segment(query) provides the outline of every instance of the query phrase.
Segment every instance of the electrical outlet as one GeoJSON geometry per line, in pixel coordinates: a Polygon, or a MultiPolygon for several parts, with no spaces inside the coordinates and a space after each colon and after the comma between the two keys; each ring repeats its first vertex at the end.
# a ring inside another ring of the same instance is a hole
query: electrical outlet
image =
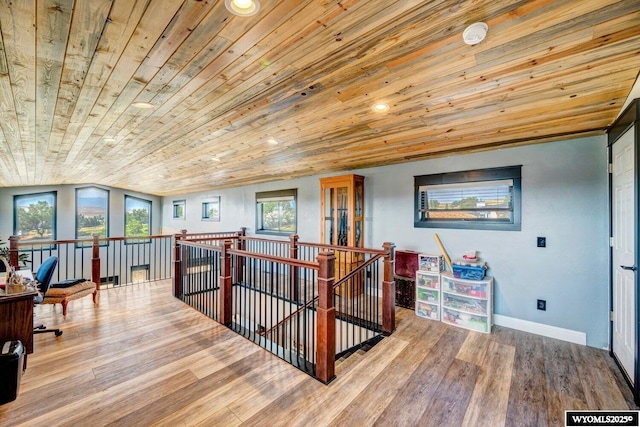
{"type": "Polygon", "coordinates": [[[537,247],[543,248],[546,247],[546,237],[537,237],[537,247]]]}
{"type": "Polygon", "coordinates": [[[546,300],[538,299],[537,302],[537,309],[539,310],[546,311],[546,300]]]}

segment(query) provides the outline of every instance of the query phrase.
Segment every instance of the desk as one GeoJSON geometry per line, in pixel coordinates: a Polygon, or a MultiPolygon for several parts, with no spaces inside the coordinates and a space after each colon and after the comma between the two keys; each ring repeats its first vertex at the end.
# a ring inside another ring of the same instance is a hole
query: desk
{"type": "MultiPolygon", "coordinates": [[[[0,342],[19,339],[25,347],[27,354],[33,353],[33,316],[34,298],[37,294],[36,290],[22,293],[9,295],[0,297],[0,342]]],[[[26,368],[27,357],[25,353],[24,368],[26,368]]]]}

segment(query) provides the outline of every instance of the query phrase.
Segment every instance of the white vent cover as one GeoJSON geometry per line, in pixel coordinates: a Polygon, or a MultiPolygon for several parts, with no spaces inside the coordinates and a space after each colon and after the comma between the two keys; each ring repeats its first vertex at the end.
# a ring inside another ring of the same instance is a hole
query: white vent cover
{"type": "Polygon", "coordinates": [[[470,25],[464,30],[463,35],[463,39],[466,44],[470,45],[474,45],[480,43],[486,36],[488,29],[487,24],[481,22],[477,22],[470,25]]]}

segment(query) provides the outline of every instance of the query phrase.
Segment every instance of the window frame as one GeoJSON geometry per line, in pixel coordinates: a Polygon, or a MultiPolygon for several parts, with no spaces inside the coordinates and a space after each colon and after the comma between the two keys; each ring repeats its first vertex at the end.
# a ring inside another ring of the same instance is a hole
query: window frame
{"type": "Polygon", "coordinates": [[[150,200],[143,199],[139,197],[124,194],[124,230],[125,244],[131,244],[150,243],[150,239],[146,239],[144,238],[152,235],[152,201],[150,200]],[[132,200],[138,203],[142,202],[143,203],[148,204],[149,215],[148,226],[148,235],[130,236],[127,233],[127,216],[128,200],[132,200]],[[135,238],[142,238],[136,241],[135,238]]]}
{"type": "Polygon", "coordinates": [[[414,176],[414,228],[440,228],[509,231],[520,231],[522,218],[521,183],[521,173],[522,165],[444,173],[414,176]],[[478,182],[512,180],[513,184],[512,201],[512,222],[484,220],[478,220],[470,221],[463,218],[447,220],[421,219],[420,204],[420,186],[426,186],[460,184],[467,184],[472,185],[478,182]]]}
{"type": "Polygon", "coordinates": [[[207,221],[220,222],[221,198],[222,197],[218,196],[216,197],[212,197],[202,201],[201,208],[201,221],[207,221]],[[209,216],[209,212],[208,205],[216,203],[218,207],[217,211],[217,215],[213,216],[209,216]]]}
{"type": "MultiPolygon", "coordinates": [[[[20,200],[25,199],[41,199],[51,197],[53,210],[52,209],[51,226],[51,238],[23,240],[23,242],[33,243],[35,247],[39,242],[52,241],[57,241],[57,191],[49,191],[47,192],[43,192],[23,194],[13,196],[13,235],[21,235],[18,230],[19,212],[19,208],[20,200]]],[[[41,246],[39,249],[51,249],[55,247],[55,245],[41,246]]]]}
{"type": "Polygon", "coordinates": [[[174,200],[172,203],[172,219],[185,220],[186,218],[186,201],[187,200],[184,199],[180,200],[174,200]],[[177,213],[177,209],[181,207],[183,212],[179,215],[177,213]]]}
{"type": "Polygon", "coordinates": [[[256,234],[263,234],[279,236],[288,236],[297,233],[297,219],[298,215],[297,194],[297,189],[286,189],[284,190],[280,190],[260,192],[256,192],[256,234]],[[263,225],[264,223],[262,207],[262,203],[270,201],[286,201],[284,200],[267,200],[270,199],[276,199],[289,198],[289,197],[293,198],[287,202],[293,201],[295,209],[294,228],[292,231],[279,229],[278,230],[270,229],[265,229],[263,225]]]}
{"type": "MultiPolygon", "coordinates": [[[[105,205],[105,213],[104,217],[105,225],[105,232],[103,238],[105,239],[109,237],[109,223],[110,191],[103,188],[98,187],[94,186],[89,186],[85,187],[79,187],[75,189],[75,238],[79,239],[91,236],[85,236],[79,237],[78,228],[79,206],[80,192],[84,190],[92,190],[104,193],[105,205]]],[[[79,243],[78,242],[77,247],[90,247],[92,243],[87,243],[83,244],[79,243]]],[[[107,242],[106,240],[99,246],[107,246],[107,242]]]]}

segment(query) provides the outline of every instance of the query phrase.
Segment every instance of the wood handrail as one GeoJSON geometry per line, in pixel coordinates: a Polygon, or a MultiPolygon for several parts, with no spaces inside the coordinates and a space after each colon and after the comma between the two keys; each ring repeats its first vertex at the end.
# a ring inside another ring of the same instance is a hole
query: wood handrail
{"type": "Polygon", "coordinates": [[[239,237],[240,240],[251,241],[259,241],[263,242],[280,243],[289,244],[289,238],[287,238],[287,240],[274,239],[266,238],[251,236],[243,236],[239,237]]]}
{"type": "Polygon", "coordinates": [[[221,252],[222,250],[222,246],[217,246],[209,245],[197,242],[181,240],[176,240],[176,244],[182,246],[186,246],[198,248],[203,249],[212,250],[217,252],[221,252]]]}
{"type": "MultiPolygon", "coordinates": [[[[93,244],[93,238],[84,238],[82,239],[54,240],[22,241],[18,240],[18,246],[39,246],[61,244],[86,243],[93,244]]],[[[117,241],[132,240],[149,239],[172,238],[174,235],[151,235],[147,236],[137,236],[119,237],[115,237],[99,238],[98,240],[101,242],[117,241]]]]}
{"type": "Polygon", "coordinates": [[[351,271],[346,275],[337,281],[334,285],[334,289],[343,284],[352,278],[356,275],[362,270],[370,265],[374,262],[382,258],[384,256],[381,254],[376,254],[375,256],[366,261],[355,269],[351,271]]]}
{"type": "Polygon", "coordinates": [[[348,252],[356,252],[366,254],[375,254],[386,255],[386,251],[384,250],[365,248],[360,247],[340,246],[324,244],[303,242],[298,242],[298,246],[316,247],[314,248],[334,250],[348,252]]]}
{"type": "Polygon", "coordinates": [[[309,261],[298,260],[294,259],[274,256],[236,249],[231,249],[227,252],[233,255],[236,255],[254,258],[263,260],[268,261],[278,262],[284,264],[296,267],[300,267],[318,270],[320,264],[309,261]]]}

